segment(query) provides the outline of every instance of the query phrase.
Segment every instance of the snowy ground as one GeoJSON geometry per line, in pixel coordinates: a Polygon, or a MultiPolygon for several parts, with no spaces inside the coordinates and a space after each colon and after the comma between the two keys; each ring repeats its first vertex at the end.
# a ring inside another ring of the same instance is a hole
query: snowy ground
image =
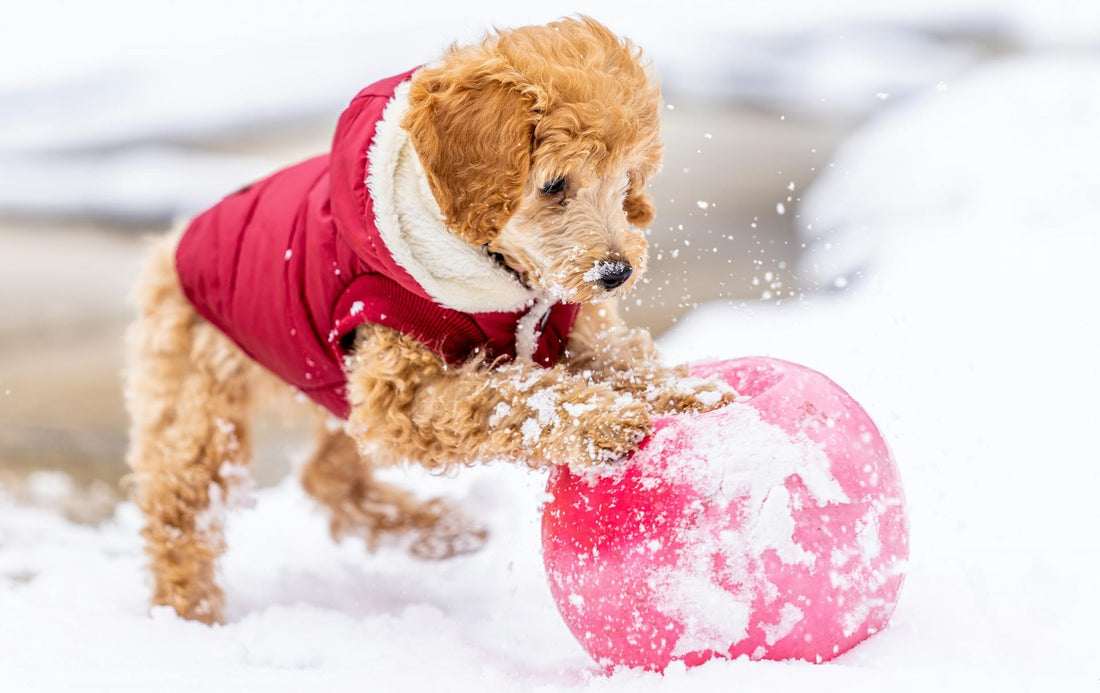
{"type": "Polygon", "coordinates": [[[892,627],[830,664],[713,661],[695,670],[602,675],[573,640],[551,602],[537,549],[541,476],[504,467],[473,470],[454,479],[412,478],[425,493],[447,493],[488,522],[494,533],[489,548],[476,555],[438,564],[414,562],[394,546],[369,556],[352,540],[336,546],[327,537],[324,520],[292,482],[258,493],[256,507],[233,515],[223,575],[229,603],[228,624],[209,629],[147,607],[136,512],[127,504],[100,527],[77,526],[41,509],[0,502],[0,684],[4,690],[327,690],[750,691],[1015,690],[1095,690],[1100,673],[1095,627],[1100,612],[1093,571],[1100,562],[1096,496],[1100,466],[1094,434],[1098,411],[1100,332],[1094,278],[1100,257],[1099,159],[1100,58],[1033,59],[998,65],[936,90],[872,124],[837,154],[835,170],[808,193],[800,223],[817,225],[806,237],[822,236],[805,269],[838,290],[767,306],[706,306],[696,311],[663,341],[667,357],[679,361],[762,353],[805,363],[833,377],[866,406],[894,447],[907,487],[912,528],[912,565],[892,627]]]}

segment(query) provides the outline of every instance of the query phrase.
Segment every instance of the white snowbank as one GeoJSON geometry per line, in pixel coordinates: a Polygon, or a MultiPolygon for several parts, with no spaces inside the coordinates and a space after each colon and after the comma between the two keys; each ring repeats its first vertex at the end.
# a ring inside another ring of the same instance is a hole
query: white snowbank
{"type": "MultiPolygon", "coordinates": [[[[304,122],[334,122],[344,104],[366,83],[434,59],[447,44],[475,40],[489,27],[549,22],[574,8],[490,0],[476,4],[433,1],[411,7],[347,0],[283,2],[195,0],[183,6],[147,0],[103,0],[93,3],[39,0],[6,8],[0,36],[0,211],[58,216],[84,214],[131,221],[161,220],[199,210],[234,188],[286,161],[246,167],[205,145],[246,135],[270,134],[304,122]],[[153,166],[174,175],[143,178],[151,143],[164,145],[165,158],[153,166]],[[185,161],[172,147],[204,144],[185,161]],[[39,196],[43,181],[52,182],[52,197],[39,196]],[[18,171],[35,158],[28,174],[18,171]]],[[[792,113],[851,116],[878,110],[882,93],[894,99],[955,74],[995,42],[999,46],[1097,46],[1100,29],[1100,6],[1091,0],[1060,0],[1056,12],[1043,0],[926,0],[914,4],[840,0],[743,0],[736,3],[696,1],[668,5],[602,0],[584,5],[584,11],[634,39],[652,57],[669,98],[731,98],[792,113]]]]}
{"type": "MultiPolygon", "coordinates": [[[[161,609],[149,616],[134,507],[121,505],[115,519],[97,528],[74,526],[45,511],[0,502],[0,673],[4,690],[317,690],[762,691],[1093,690],[1100,672],[1094,630],[1100,611],[1093,570],[1100,563],[1095,496],[1100,473],[1094,438],[1100,333],[1094,278],[1100,255],[1100,198],[1066,195],[1092,179],[1095,162],[1076,155],[1097,120],[1088,120],[1093,84],[1040,92],[1041,105],[1033,90],[1071,74],[1093,74],[1087,64],[1055,61],[1004,65],[951,88],[984,90],[980,101],[945,100],[918,122],[900,117],[877,134],[893,148],[926,122],[987,122],[991,128],[1016,117],[1004,104],[1051,113],[1032,131],[1007,133],[1003,149],[973,152],[992,157],[987,176],[961,165],[936,170],[943,190],[959,190],[958,204],[942,205],[925,186],[912,192],[928,196],[874,209],[885,242],[874,274],[845,291],[775,307],[706,307],[691,314],[663,344],[674,359],[769,354],[815,366],[847,388],[875,418],[898,457],[910,505],[912,552],[909,575],[892,626],[830,665],[736,661],[659,675],[624,672],[605,679],[573,640],[551,602],[538,553],[539,476],[502,466],[469,471],[450,481],[413,476],[424,493],[447,493],[488,524],[494,535],[484,552],[443,563],[417,563],[392,547],[367,556],[357,543],[331,544],[323,520],[292,482],[258,493],[257,507],[232,515],[224,571],[229,623],[215,629],[181,621],[161,609]],[[1061,157],[1033,176],[1001,176],[997,171],[1036,159],[1038,151],[1061,157]]],[[[927,170],[946,156],[934,136],[903,160],[849,160],[851,190],[832,182],[837,206],[859,199],[865,180],[894,179],[896,168],[927,170]]],[[[954,138],[941,143],[957,149],[968,141],[954,138]]],[[[853,207],[851,224],[866,223],[853,207]]]]}
{"type": "MultiPolygon", "coordinates": [[[[808,207],[838,223],[832,247],[841,254],[863,229],[881,242],[871,274],[845,291],[768,308],[710,306],[694,312],[663,342],[667,358],[699,358],[704,334],[710,355],[766,354],[803,362],[833,377],[869,410],[894,448],[905,481],[911,511],[912,555],[910,574],[887,642],[869,643],[854,659],[879,662],[878,656],[941,668],[1015,672],[1021,685],[1046,671],[1096,677],[1100,666],[1093,644],[1100,608],[1093,571],[1100,562],[1095,495],[1100,473],[1093,432],[1098,410],[1094,395],[1100,388],[1100,321],[1094,276],[1100,256],[1100,184],[1096,130],[1100,117],[1100,64],[1095,60],[1048,59],[998,64],[868,128],[843,149],[836,171],[807,197],[808,207]]],[[[821,248],[810,259],[824,268],[831,251],[821,248]]]]}
{"type": "Polygon", "coordinates": [[[1058,243],[1061,235],[1085,228],[1084,223],[1095,212],[1100,180],[1100,135],[1100,62],[1093,57],[1048,56],[999,62],[961,80],[933,87],[904,107],[888,111],[841,146],[830,165],[803,198],[797,229],[809,246],[799,270],[804,277],[826,287],[835,285],[838,278],[851,279],[872,262],[886,237],[921,226],[916,239],[944,237],[943,218],[956,234],[967,227],[957,222],[978,214],[976,221],[993,224],[985,239],[1002,246],[1009,239],[1026,243],[1058,243]]]}
{"type": "Polygon", "coordinates": [[[12,186],[0,185],[0,210],[25,216],[46,213],[54,217],[109,219],[134,222],[163,221],[178,215],[197,212],[233,191],[278,169],[279,163],[257,156],[216,155],[172,145],[148,144],[105,153],[48,155],[44,156],[29,154],[0,156],[0,180],[18,182],[12,186]]]}

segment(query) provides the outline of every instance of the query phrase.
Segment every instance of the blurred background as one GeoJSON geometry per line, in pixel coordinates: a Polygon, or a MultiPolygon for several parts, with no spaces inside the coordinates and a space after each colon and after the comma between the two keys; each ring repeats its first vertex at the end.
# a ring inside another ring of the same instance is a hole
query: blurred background
{"type": "MultiPolygon", "coordinates": [[[[852,291],[873,268],[877,243],[873,229],[852,235],[837,216],[820,220],[812,197],[847,174],[838,147],[930,94],[946,93],[971,74],[1012,59],[1056,56],[1100,60],[1100,10],[1094,0],[1057,2],[966,0],[903,2],[778,0],[711,2],[592,2],[580,7],[494,2],[461,3],[318,0],[311,2],[108,0],[93,2],[42,0],[5,9],[0,46],[0,490],[18,500],[56,507],[78,522],[102,519],[121,496],[126,425],[121,396],[122,334],[132,311],[128,298],[147,235],[161,232],[250,180],[326,149],[337,116],[358,88],[431,59],[450,43],[476,40],[488,28],[545,22],[577,9],[643,46],[663,84],[666,164],[651,188],[660,212],[652,229],[649,277],[628,306],[628,320],[660,335],[701,304],[728,303],[755,311],[804,299],[810,293],[852,291]]],[[[259,438],[260,481],[279,479],[304,443],[294,431],[272,422],[259,438]]],[[[992,150],[976,171],[991,172],[1013,161],[1010,152],[992,150]]],[[[906,161],[885,159],[902,170],[906,161]]]]}

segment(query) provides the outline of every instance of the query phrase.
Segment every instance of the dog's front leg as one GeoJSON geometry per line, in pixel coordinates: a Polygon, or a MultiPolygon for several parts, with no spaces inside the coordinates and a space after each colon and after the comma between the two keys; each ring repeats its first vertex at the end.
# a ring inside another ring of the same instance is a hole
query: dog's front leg
{"type": "Polygon", "coordinates": [[[349,398],[352,404],[348,430],[364,450],[385,448],[393,458],[411,460],[433,469],[507,458],[535,467],[561,462],[579,469],[616,460],[631,452],[651,428],[645,402],[605,384],[592,382],[561,366],[545,369],[530,363],[518,362],[495,367],[474,363],[456,368],[446,366],[434,353],[410,338],[382,326],[360,327],[355,353],[349,360],[349,398]]]}
{"type": "Polygon", "coordinates": [[[687,365],[667,366],[662,362],[647,330],[628,328],[620,317],[616,300],[582,306],[570,338],[568,364],[573,371],[590,374],[595,379],[609,384],[617,390],[630,393],[647,403],[655,412],[688,411],[706,411],[733,401],[736,392],[717,379],[691,377],[687,365]]]}

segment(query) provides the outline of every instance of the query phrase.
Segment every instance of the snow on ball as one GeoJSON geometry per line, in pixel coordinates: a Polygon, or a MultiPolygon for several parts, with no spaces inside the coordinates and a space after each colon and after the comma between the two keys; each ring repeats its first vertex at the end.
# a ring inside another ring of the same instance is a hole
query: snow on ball
{"type": "Polygon", "coordinates": [[[576,475],[562,465],[551,474],[542,525],[544,558],[552,594],[569,628],[593,658],[607,667],[626,666],[662,670],[674,659],[693,666],[716,656],[826,661],[885,627],[896,604],[908,555],[908,527],[899,472],[884,439],[863,409],[835,383],[809,368],[773,359],[747,358],[698,366],[693,375],[720,377],[738,392],[737,402],[709,413],[656,417],[653,432],[630,459],[603,475],[576,475]]]}

